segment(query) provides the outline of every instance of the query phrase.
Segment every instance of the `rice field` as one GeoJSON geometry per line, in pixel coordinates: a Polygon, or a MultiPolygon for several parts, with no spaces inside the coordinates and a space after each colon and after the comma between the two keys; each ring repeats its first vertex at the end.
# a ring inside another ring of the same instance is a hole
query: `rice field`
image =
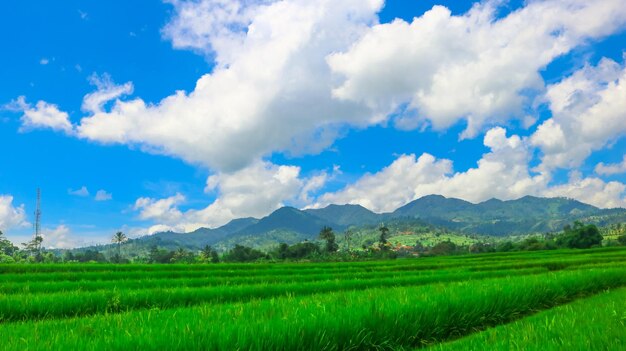
{"type": "Polygon", "coordinates": [[[624,350],[626,342],[626,248],[505,253],[383,261],[332,263],[170,265],[108,265],[102,264],[0,265],[0,338],[3,350],[166,350],[412,350],[417,349],[450,350],[560,350],[624,350]]]}

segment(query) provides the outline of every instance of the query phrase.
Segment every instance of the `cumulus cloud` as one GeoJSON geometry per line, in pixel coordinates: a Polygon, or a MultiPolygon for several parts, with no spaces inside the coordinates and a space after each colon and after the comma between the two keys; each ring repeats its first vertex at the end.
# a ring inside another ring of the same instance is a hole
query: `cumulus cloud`
{"type": "MultiPolygon", "coordinates": [[[[588,42],[614,33],[626,23],[626,8],[621,0],[607,0],[592,3],[585,0],[536,0],[499,19],[500,1],[487,1],[477,4],[466,14],[455,16],[439,5],[409,23],[401,20],[379,25],[377,14],[384,5],[384,0],[235,0],[170,0],[174,16],[161,32],[176,48],[196,50],[215,64],[211,72],[200,76],[192,92],[178,91],[156,102],[126,96],[133,92],[133,83],[117,84],[107,75],[90,77],[97,90],[84,97],[82,108],[86,115],[74,126],[65,112],[41,100],[35,108],[22,101],[24,126],[49,127],[91,141],[137,146],[148,152],[166,154],[209,168],[214,174],[207,181],[207,192],[215,192],[216,200],[204,209],[179,210],[186,200],[181,193],[165,199],[141,198],[134,204],[140,218],[160,226],[188,231],[201,226],[216,226],[236,217],[265,215],[285,203],[308,205],[330,177],[325,172],[303,179],[299,167],[273,164],[260,160],[273,153],[303,154],[319,152],[330,146],[346,127],[363,128],[388,121],[389,116],[401,111],[395,122],[400,129],[431,126],[439,131],[464,120],[468,123],[463,137],[477,136],[488,125],[505,123],[512,118],[521,118],[528,127],[536,120],[529,103],[547,89],[539,72],[558,57],[588,42]]],[[[438,193],[477,201],[492,196],[509,198],[546,191],[551,169],[528,170],[529,144],[557,154],[572,144],[563,140],[571,131],[558,115],[557,86],[550,86],[546,91],[557,94],[550,98],[555,117],[541,125],[531,140],[507,136],[503,128],[489,130],[483,142],[492,150],[483,156],[475,169],[454,173],[452,162],[429,155],[404,155],[379,173],[365,175],[361,180],[337,192],[324,195],[317,204],[332,202],[355,202],[383,212],[423,194],[438,193]]],[[[606,116],[609,109],[620,109],[620,93],[614,76],[597,80],[599,88],[590,90],[609,102],[605,110],[586,114],[606,116]]],[[[598,98],[588,93],[580,98],[584,106],[591,106],[598,98]]],[[[549,164],[547,153],[543,164],[549,164]]]]}
{"type": "Polygon", "coordinates": [[[611,164],[598,163],[595,168],[595,172],[600,175],[610,175],[626,173],[626,155],[625,155],[621,163],[611,164]]]}
{"type": "Polygon", "coordinates": [[[48,128],[56,131],[60,131],[70,135],[73,134],[73,126],[69,120],[69,116],[66,112],[59,110],[58,106],[44,101],[38,101],[35,106],[27,103],[24,96],[20,96],[14,101],[4,107],[11,110],[24,112],[21,118],[21,124],[20,131],[24,132],[34,129],[48,128]]]}
{"type": "Polygon", "coordinates": [[[601,149],[626,133],[626,65],[605,58],[601,60],[597,66],[586,66],[558,83],[548,86],[547,97],[552,113],[552,117],[539,126],[531,139],[532,143],[543,151],[541,168],[548,170],[556,168],[571,168],[579,166],[593,151],[601,149]]]}
{"type": "Polygon", "coordinates": [[[185,197],[181,194],[177,193],[176,195],[163,199],[155,199],[144,197],[137,199],[134,206],[135,210],[139,211],[139,218],[143,220],[154,220],[169,223],[178,222],[182,216],[182,213],[175,207],[184,201],[185,197]]]}
{"type": "Polygon", "coordinates": [[[86,186],[82,186],[81,188],[75,190],[69,189],[68,190],[68,194],[76,196],[85,197],[90,195],[90,194],[86,186]]]}
{"type": "Polygon", "coordinates": [[[484,138],[484,144],[492,150],[481,157],[476,168],[471,168],[464,172],[453,172],[451,160],[437,158],[427,153],[417,158],[413,155],[402,155],[389,166],[374,174],[367,174],[354,183],[338,191],[321,195],[314,207],[322,207],[331,203],[346,204],[359,204],[377,212],[391,211],[417,198],[431,194],[439,194],[449,197],[459,198],[473,202],[480,202],[495,197],[503,200],[520,198],[525,195],[545,196],[552,197],[556,196],[573,198],[602,208],[626,206],[625,184],[617,182],[605,182],[598,178],[582,178],[578,175],[573,175],[566,184],[550,185],[551,179],[550,175],[545,173],[534,173],[528,169],[528,161],[531,156],[528,142],[515,135],[507,137],[505,129],[497,127],[488,131],[484,138]]]}
{"type": "Polygon", "coordinates": [[[116,101],[108,112],[100,111],[83,118],[77,128],[80,137],[102,142],[140,145],[145,150],[173,155],[189,162],[228,172],[243,168],[275,150],[297,154],[320,151],[331,143],[337,135],[339,126],[345,123],[364,126],[379,120],[360,104],[334,99],[330,93],[334,78],[324,58],[331,53],[345,49],[377,20],[376,14],[382,5],[382,0],[294,1],[273,2],[173,1],[176,16],[164,32],[178,47],[203,47],[215,52],[216,66],[212,73],[201,76],[192,92],[178,92],[153,105],[139,99],[116,101]]]}
{"type": "Polygon", "coordinates": [[[26,213],[25,215],[24,205],[14,206],[13,203],[13,196],[9,195],[0,195],[0,230],[4,231],[11,228],[20,227],[25,227],[29,225],[26,219],[26,213]]]}
{"type": "Polygon", "coordinates": [[[222,225],[235,218],[246,217],[261,217],[287,204],[298,206],[303,206],[310,197],[312,192],[322,187],[329,176],[327,173],[321,173],[308,178],[300,177],[300,167],[277,165],[263,161],[258,161],[249,166],[233,173],[219,173],[211,176],[207,180],[206,192],[216,194],[216,200],[204,209],[193,209],[182,212],[179,207],[187,199],[181,194],[177,194],[171,197],[162,199],[144,198],[137,199],[134,209],[139,211],[139,219],[150,220],[157,224],[149,232],[163,229],[186,232],[192,231],[200,227],[216,227],[222,225]]]}
{"type": "Polygon", "coordinates": [[[346,52],[331,55],[328,61],[334,72],[341,74],[347,79],[333,90],[334,96],[345,100],[363,102],[376,111],[386,115],[406,105],[415,112],[398,121],[400,126],[414,128],[427,120],[435,129],[445,129],[461,120],[467,120],[467,128],[463,136],[474,137],[484,124],[503,122],[513,117],[523,119],[530,92],[540,93],[545,86],[539,71],[555,59],[591,39],[603,37],[622,27],[626,21],[626,8],[621,0],[590,2],[586,0],[560,0],[556,1],[534,1],[502,18],[496,18],[501,1],[486,1],[475,5],[467,14],[452,17],[450,10],[442,6],[436,6],[410,23],[397,19],[391,23],[377,25],[346,52]]]}
{"type": "Polygon", "coordinates": [[[100,190],[98,190],[95,196],[95,200],[98,201],[107,201],[112,199],[112,194],[102,189],[100,190]]]}
{"type": "Polygon", "coordinates": [[[42,236],[43,240],[42,245],[47,248],[54,249],[60,249],[71,248],[76,246],[76,241],[71,237],[70,228],[62,224],[53,229],[43,229],[42,236]]]}
{"type": "Polygon", "coordinates": [[[488,131],[484,138],[484,144],[492,150],[478,161],[478,167],[454,174],[452,161],[445,159],[438,159],[426,152],[418,158],[413,155],[402,155],[389,166],[374,174],[367,174],[354,183],[339,191],[322,195],[313,207],[322,207],[332,203],[344,204],[345,203],[358,204],[377,212],[391,211],[417,198],[431,194],[438,194],[478,202],[494,197],[505,199],[510,199],[537,192],[548,180],[543,174],[531,175],[526,167],[530,156],[524,141],[517,136],[507,137],[505,129],[498,127],[488,131]]]}
{"type": "Polygon", "coordinates": [[[104,105],[108,102],[119,98],[125,95],[132,94],[133,90],[133,84],[130,82],[120,85],[115,84],[109,74],[98,75],[94,73],[89,78],[90,83],[98,89],[96,91],[86,95],[83,99],[82,110],[91,113],[98,113],[103,112],[104,105]]]}
{"type": "Polygon", "coordinates": [[[88,113],[75,128],[79,137],[99,142],[138,145],[145,151],[166,154],[222,172],[236,171],[275,151],[298,154],[319,152],[330,145],[346,125],[364,127],[382,122],[399,109],[407,109],[396,121],[401,128],[413,128],[427,121],[435,128],[444,129],[460,120],[467,120],[466,136],[475,136],[484,124],[503,122],[511,118],[534,121],[526,111],[528,98],[545,89],[539,72],[557,57],[590,40],[606,36],[623,27],[626,21],[626,9],[620,0],[607,0],[591,3],[584,0],[537,0],[501,18],[497,16],[502,1],[487,1],[477,4],[466,14],[454,16],[445,7],[437,6],[409,23],[399,19],[387,24],[378,24],[378,13],[384,4],[384,0],[288,0],[284,1],[258,0],[225,1],[221,0],[169,0],[175,13],[162,32],[176,48],[191,49],[210,57],[215,64],[213,71],[199,78],[192,92],[179,91],[153,104],[140,98],[121,100],[133,90],[132,82],[117,86],[108,76],[91,77],[97,91],[84,97],[83,110],[88,113]]]}
{"type": "Polygon", "coordinates": [[[572,172],[569,181],[565,184],[555,186],[544,190],[541,195],[552,197],[557,196],[571,198],[602,208],[615,208],[619,207],[626,208],[626,185],[616,181],[606,182],[599,178],[595,177],[582,178],[578,172],[572,172]]]}

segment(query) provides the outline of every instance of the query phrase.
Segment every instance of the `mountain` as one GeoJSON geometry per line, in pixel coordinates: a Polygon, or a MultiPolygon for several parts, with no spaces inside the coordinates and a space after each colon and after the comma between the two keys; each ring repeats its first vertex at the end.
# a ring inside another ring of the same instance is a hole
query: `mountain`
{"type": "Polygon", "coordinates": [[[453,218],[461,214],[467,214],[475,212],[473,210],[475,205],[469,202],[462,200],[453,198],[449,198],[439,195],[428,195],[413,201],[395,210],[391,215],[393,218],[402,217],[437,218],[453,218]]]}
{"type": "Polygon", "coordinates": [[[342,205],[336,205],[332,204],[324,208],[318,209],[308,209],[303,211],[316,216],[334,224],[344,226],[370,224],[378,223],[381,219],[381,215],[375,213],[360,205],[354,205],[350,204],[342,205]]]}
{"type": "Polygon", "coordinates": [[[345,226],[342,226],[309,213],[292,207],[283,207],[271,213],[269,216],[263,218],[256,223],[246,227],[234,233],[235,236],[255,234],[260,234],[277,230],[288,231],[304,234],[309,237],[315,237],[323,226],[334,226],[341,230],[345,226]]]}
{"type": "MultiPolygon", "coordinates": [[[[506,201],[492,199],[476,204],[462,200],[438,195],[429,195],[412,201],[390,213],[377,214],[359,205],[330,205],[324,208],[300,210],[292,207],[282,207],[262,219],[250,218],[235,219],[223,226],[214,229],[202,228],[187,234],[165,232],[134,239],[123,245],[123,250],[130,255],[148,251],[151,246],[157,246],[171,250],[181,247],[191,250],[198,250],[209,244],[223,251],[237,244],[267,249],[281,242],[292,244],[306,240],[316,240],[322,226],[331,226],[338,234],[351,226],[364,243],[376,239],[379,223],[383,222],[394,231],[392,235],[403,235],[409,240],[411,233],[466,236],[476,234],[502,236],[560,231],[565,225],[577,220],[604,226],[609,224],[626,222],[626,209],[601,209],[575,200],[562,198],[545,198],[526,196],[519,199],[506,201]]],[[[114,244],[95,247],[104,252],[115,250],[114,244]]]]}
{"type": "Polygon", "coordinates": [[[583,220],[587,217],[592,217],[608,211],[575,200],[563,198],[542,198],[530,196],[526,196],[519,199],[504,201],[496,199],[491,199],[481,203],[475,204],[462,200],[444,197],[440,195],[429,195],[413,201],[391,213],[391,218],[418,218],[428,223],[467,233],[472,233],[494,235],[505,235],[555,231],[559,230],[566,224],[579,219],[583,220]]]}
{"type": "Polygon", "coordinates": [[[176,246],[192,248],[201,247],[214,244],[225,239],[233,233],[253,225],[257,223],[260,220],[253,218],[241,218],[239,219],[235,219],[223,226],[214,229],[204,228],[200,228],[192,232],[182,234],[169,231],[170,232],[165,232],[157,233],[153,235],[145,237],[149,242],[149,239],[160,241],[159,246],[161,246],[165,243],[169,246],[176,246]]]}

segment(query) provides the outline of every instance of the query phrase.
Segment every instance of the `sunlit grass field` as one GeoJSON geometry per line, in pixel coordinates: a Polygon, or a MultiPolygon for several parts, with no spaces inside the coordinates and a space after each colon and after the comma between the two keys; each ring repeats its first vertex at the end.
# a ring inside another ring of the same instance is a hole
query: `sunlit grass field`
{"type": "Polygon", "coordinates": [[[190,350],[339,350],[402,349],[431,348],[437,350],[525,349],[548,350],[624,350],[626,341],[626,248],[523,252],[362,262],[330,263],[178,265],[106,265],[102,264],[0,265],[0,337],[2,350],[111,350],[190,350]]]}

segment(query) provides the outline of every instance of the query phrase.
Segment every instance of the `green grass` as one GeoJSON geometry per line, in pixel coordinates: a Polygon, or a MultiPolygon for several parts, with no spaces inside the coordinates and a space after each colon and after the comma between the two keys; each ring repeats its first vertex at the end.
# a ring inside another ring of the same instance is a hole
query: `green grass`
{"type": "Polygon", "coordinates": [[[441,274],[412,275],[367,279],[343,279],[293,283],[261,283],[245,285],[222,285],[210,287],[193,287],[122,289],[113,288],[103,291],[76,291],[40,294],[5,295],[0,301],[0,321],[8,321],[67,317],[126,311],[135,309],[166,308],[197,305],[204,303],[218,303],[277,297],[289,295],[307,295],[324,292],[346,291],[382,287],[408,286],[442,282],[450,282],[501,276],[534,274],[542,272],[542,269],[527,269],[523,270],[488,272],[453,272],[441,274]]]}
{"type": "Polygon", "coordinates": [[[608,269],[582,272],[563,272],[538,275],[431,285],[414,288],[373,289],[306,296],[256,300],[246,303],[208,305],[192,308],[146,311],[63,320],[11,323],[0,326],[0,339],[7,340],[3,349],[79,349],[98,350],[111,349],[144,350],[168,349],[247,350],[297,349],[301,350],[380,349],[411,348],[461,336],[488,327],[511,321],[531,313],[564,303],[576,298],[626,284],[626,269],[608,269]]]}
{"type": "Polygon", "coordinates": [[[463,235],[458,235],[427,233],[421,233],[417,234],[412,234],[394,235],[387,240],[393,245],[415,246],[417,242],[425,246],[429,246],[431,247],[441,242],[450,241],[457,245],[469,245],[482,241],[463,235]]]}
{"type": "MultiPolygon", "coordinates": [[[[417,347],[456,347],[460,349],[490,349],[481,335],[501,339],[500,350],[510,349],[506,340],[523,341],[519,349],[532,349],[534,339],[540,346],[542,337],[551,338],[553,334],[538,334],[537,323],[533,318],[563,310],[575,321],[566,321],[554,331],[573,334],[572,326],[586,316],[597,319],[601,324],[610,322],[598,314],[596,298],[583,298],[626,285],[626,248],[603,248],[588,250],[562,250],[535,252],[519,252],[382,261],[324,263],[181,265],[118,265],[102,264],[0,265],[0,338],[3,350],[93,349],[154,350],[158,349],[265,350],[413,349],[417,347]],[[549,309],[576,300],[575,304],[549,309]]],[[[585,349],[584,340],[572,334],[566,349],[585,349]]],[[[589,326],[590,338],[603,346],[609,336],[595,333],[589,326]]],[[[618,337],[617,329],[608,328],[618,337]]],[[[623,337],[613,343],[619,346],[623,337]]]]}
{"type": "Polygon", "coordinates": [[[489,350],[529,350],[546,351],[567,350],[576,351],[599,350],[626,350],[626,287],[617,290],[605,293],[589,298],[576,301],[523,319],[509,324],[498,326],[453,342],[440,344],[431,350],[478,350],[489,344],[489,350]]]}

